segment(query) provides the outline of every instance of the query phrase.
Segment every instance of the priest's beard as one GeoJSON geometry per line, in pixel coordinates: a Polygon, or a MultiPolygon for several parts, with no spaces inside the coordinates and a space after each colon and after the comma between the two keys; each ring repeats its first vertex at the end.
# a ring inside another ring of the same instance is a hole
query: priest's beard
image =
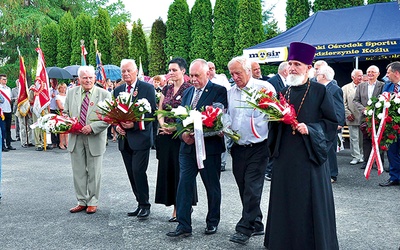
{"type": "Polygon", "coordinates": [[[306,76],[305,74],[289,74],[286,80],[286,84],[289,86],[297,86],[302,85],[304,80],[306,76]]]}

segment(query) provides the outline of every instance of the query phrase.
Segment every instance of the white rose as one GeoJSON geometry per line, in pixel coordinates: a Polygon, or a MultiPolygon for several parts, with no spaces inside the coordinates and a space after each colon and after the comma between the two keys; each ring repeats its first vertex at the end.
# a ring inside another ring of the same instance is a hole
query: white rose
{"type": "MultiPolygon", "coordinates": [[[[364,115],[368,116],[366,115],[368,115],[368,110],[364,110],[364,115]]],[[[283,111],[282,114],[284,115],[283,111]]]]}
{"type": "Polygon", "coordinates": [[[171,110],[172,114],[173,112],[175,116],[184,115],[188,115],[186,108],[182,106],[178,106],[177,108],[174,108],[171,110]]]}
{"type": "Polygon", "coordinates": [[[397,96],[393,99],[394,103],[399,104],[400,102],[400,98],[398,98],[397,96]]]}
{"type": "Polygon", "coordinates": [[[368,116],[372,116],[373,114],[373,110],[368,110],[368,116]]]}
{"type": "Polygon", "coordinates": [[[386,100],[386,98],[382,95],[380,95],[378,99],[381,103],[382,102],[386,100]]]}
{"type": "Polygon", "coordinates": [[[398,114],[400,114],[400,108],[397,110],[398,114]]]}
{"type": "Polygon", "coordinates": [[[377,116],[378,119],[381,120],[382,120],[383,116],[382,112],[381,114],[380,112],[377,116]]]}
{"type": "Polygon", "coordinates": [[[377,102],[375,105],[376,108],[378,108],[382,107],[382,103],[381,102],[377,102]]]}
{"type": "Polygon", "coordinates": [[[391,105],[391,103],[389,102],[385,102],[384,105],[385,108],[389,108],[391,105]]]}
{"type": "Polygon", "coordinates": [[[370,98],[367,103],[368,107],[369,106],[372,104],[372,100],[370,98]]]}

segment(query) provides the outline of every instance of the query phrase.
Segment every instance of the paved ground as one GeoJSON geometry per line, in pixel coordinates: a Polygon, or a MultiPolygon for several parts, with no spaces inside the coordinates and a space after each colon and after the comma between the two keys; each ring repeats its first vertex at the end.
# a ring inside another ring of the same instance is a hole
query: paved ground
{"type": "MultiPolygon", "coordinates": [[[[247,246],[241,246],[227,240],[234,231],[235,225],[240,217],[241,211],[237,188],[231,171],[230,160],[226,172],[222,173],[222,217],[217,234],[209,236],[204,235],[206,207],[205,191],[200,179],[198,179],[199,202],[193,213],[193,237],[178,240],[169,238],[164,234],[175,229],[176,223],[167,222],[173,209],[157,204],[152,204],[150,219],[146,221],[140,221],[126,216],[126,212],[132,209],[135,203],[116,143],[109,144],[104,160],[101,197],[99,209],[96,214],[88,215],[84,213],[72,214],[67,211],[76,204],[74,194],[69,156],[68,152],[58,149],[45,152],[36,152],[33,148],[23,149],[15,142],[16,151],[3,153],[3,198],[0,205],[0,249],[182,249],[263,249],[263,236],[252,237],[247,246]]],[[[377,185],[388,178],[387,172],[378,177],[374,170],[369,181],[365,179],[359,165],[349,166],[350,159],[349,150],[338,153],[339,168],[340,172],[338,182],[334,184],[338,239],[341,249],[360,250],[372,249],[397,250],[400,245],[400,216],[399,187],[382,188],[377,185]]],[[[148,171],[151,199],[153,202],[157,171],[157,162],[153,149],[148,171]]],[[[268,208],[269,184],[266,180],[262,201],[262,210],[266,213],[268,208]]]]}

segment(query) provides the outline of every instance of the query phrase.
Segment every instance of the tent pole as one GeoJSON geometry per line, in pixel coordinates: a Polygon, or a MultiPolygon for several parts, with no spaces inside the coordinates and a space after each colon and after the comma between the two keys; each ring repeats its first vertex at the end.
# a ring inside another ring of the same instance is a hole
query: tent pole
{"type": "Polygon", "coordinates": [[[358,65],[359,63],[359,57],[357,57],[359,56],[355,57],[356,60],[355,65],[355,69],[359,69],[358,65]]]}

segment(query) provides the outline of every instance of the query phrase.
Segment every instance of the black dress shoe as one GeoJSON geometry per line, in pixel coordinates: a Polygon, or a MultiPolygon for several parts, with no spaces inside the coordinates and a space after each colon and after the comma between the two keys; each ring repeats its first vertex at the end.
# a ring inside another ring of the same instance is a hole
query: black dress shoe
{"type": "Polygon", "coordinates": [[[137,217],[140,220],[144,220],[148,219],[148,218],[150,214],[150,208],[142,208],[138,214],[137,217]]]}
{"type": "Polygon", "coordinates": [[[265,233],[263,229],[256,230],[256,228],[251,235],[252,236],[264,235],[265,233]]]}
{"type": "Polygon", "coordinates": [[[248,242],[250,237],[242,233],[238,232],[235,233],[235,234],[231,236],[230,241],[244,245],[246,245],[248,242]]]}
{"type": "Polygon", "coordinates": [[[179,229],[176,230],[168,233],[166,235],[170,237],[183,237],[181,238],[187,237],[192,235],[192,233],[191,232],[187,232],[183,230],[179,229]]]}
{"type": "Polygon", "coordinates": [[[39,151],[43,151],[43,148],[42,147],[38,147],[34,150],[39,151]]]}
{"type": "Polygon", "coordinates": [[[137,216],[139,213],[141,209],[139,208],[141,207],[137,207],[134,211],[130,212],[127,213],[128,216],[137,216]]]}
{"type": "Polygon", "coordinates": [[[379,186],[383,187],[392,186],[396,186],[400,185],[400,182],[398,181],[391,181],[390,179],[388,180],[387,181],[383,183],[379,183],[379,186]]]}
{"type": "Polygon", "coordinates": [[[167,221],[170,222],[178,222],[177,217],[172,217],[167,221]]]}
{"type": "Polygon", "coordinates": [[[217,231],[217,226],[207,226],[205,229],[204,233],[207,235],[215,234],[217,231]]]}
{"type": "Polygon", "coordinates": [[[10,146],[7,147],[7,149],[12,150],[16,150],[16,148],[15,148],[10,145],[10,146]]]}
{"type": "Polygon", "coordinates": [[[10,150],[5,147],[3,147],[2,150],[2,152],[10,152],[8,151],[10,150]]]}

